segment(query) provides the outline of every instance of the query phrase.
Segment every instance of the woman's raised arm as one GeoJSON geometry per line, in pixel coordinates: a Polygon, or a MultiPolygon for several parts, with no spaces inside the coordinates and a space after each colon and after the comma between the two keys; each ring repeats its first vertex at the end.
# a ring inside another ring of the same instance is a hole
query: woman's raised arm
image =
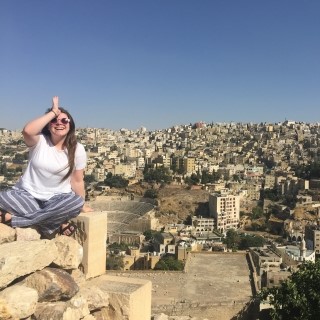
{"type": "Polygon", "coordinates": [[[37,143],[39,139],[39,135],[42,129],[53,119],[58,116],[61,112],[59,108],[59,97],[55,95],[52,99],[52,107],[51,111],[47,113],[28,122],[24,127],[22,132],[24,139],[25,142],[28,147],[31,147],[37,143]]]}

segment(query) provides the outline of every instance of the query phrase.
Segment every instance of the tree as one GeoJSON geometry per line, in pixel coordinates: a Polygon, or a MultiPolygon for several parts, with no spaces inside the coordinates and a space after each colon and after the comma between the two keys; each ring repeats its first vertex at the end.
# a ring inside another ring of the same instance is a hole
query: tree
{"type": "Polygon", "coordinates": [[[262,217],[263,215],[263,208],[258,206],[257,206],[253,208],[252,211],[252,216],[251,214],[252,219],[258,219],[262,217]]]}
{"type": "Polygon", "coordinates": [[[202,171],[201,179],[201,183],[205,184],[210,183],[214,183],[220,179],[220,174],[219,174],[215,172],[214,171],[211,175],[208,171],[203,170],[205,171],[202,171]]]}
{"type": "Polygon", "coordinates": [[[143,232],[143,234],[145,237],[145,239],[146,241],[153,240],[156,236],[161,234],[161,232],[155,230],[149,229],[151,230],[147,230],[143,232]]]}
{"type": "Polygon", "coordinates": [[[224,239],[224,243],[226,244],[228,249],[236,250],[238,247],[239,241],[240,243],[240,238],[237,232],[233,229],[229,229],[226,234],[226,238],[224,239]]]}
{"type": "Polygon", "coordinates": [[[262,195],[263,199],[268,199],[272,201],[279,201],[281,197],[281,196],[278,192],[277,188],[272,188],[274,189],[265,189],[262,191],[262,195]]]}
{"type": "Polygon", "coordinates": [[[200,175],[198,174],[192,173],[190,177],[186,177],[185,180],[186,183],[190,185],[197,185],[200,181],[200,175]]]}
{"type": "Polygon", "coordinates": [[[144,172],[144,180],[147,182],[155,182],[159,183],[161,182],[168,183],[168,184],[172,181],[172,177],[168,168],[162,166],[154,169],[145,167],[144,172]]]}
{"type": "Polygon", "coordinates": [[[155,199],[158,198],[158,191],[154,189],[147,189],[144,194],[144,197],[147,198],[155,199]]]}
{"type": "Polygon", "coordinates": [[[168,257],[163,257],[162,259],[158,261],[154,268],[154,270],[168,270],[181,271],[184,269],[184,265],[182,261],[178,260],[171,256],[166,256],[168,257]]]}
{"type": "Polygon", "coordinates": [[[265,244],[265,240],[263,237],[259,236],[247,235],[245,235],[240,238],[239,249],[241,250],[245,250],[249,248],[250,247],[261,247],[265,244]]]}
{"type": "Polygon", "coordinates": [[[115,175],[111,175],[113,174],[109,172],[107,175],[105,180],[104,181],[105,185],[116,188],[125,188],[127,187],[129,182],[121,176],[115,175]]]}
{"type": "Polygon", "coordinates": [[[128,244],[124,243],[121,242],[120,244],[115,242],[111,244],[108,247],[109,250],[111,251],[115,251],[116,255],[117,254],[121,251],[126,251],[128,248],[129,247],[128,244]]]}
{"type": "Polygon", "coordinates": [[[94,176],[90,175],[85,175],[84,178],[85,183],[88,184],[95,182],[94,176]]]}
{"type": "Polygon", "coordinates": [[[260,294],[260,299],[264,300],[269,298],[269,303],[274,307],[270,312],[271,319],[276,320],[292,319],[299,320],[311,320],[319,319],[320,311],[320,292],[319,288],[320,278],[320,262],[319,260],[315,262],[317,263],[307,262],[301,265],[298,271],[289,276],[288,279],[281,283],[279,287],[274,287],[263,290],[260,294]]]}
{"type": "Polygon", "coordinates": [[[290,209],[294,209],[296,205],[297,199],[296,195],[290,194],[287,195],[286,194],[283,200],[283,204],[287,205],[290,209]]]}
{"type": "Polygon", "coordinates": [[[123,257],[118,255],[113,254],[109,254],[106,261],[106,269],[109,270],[122,270],[124,267],[123,257]]]}

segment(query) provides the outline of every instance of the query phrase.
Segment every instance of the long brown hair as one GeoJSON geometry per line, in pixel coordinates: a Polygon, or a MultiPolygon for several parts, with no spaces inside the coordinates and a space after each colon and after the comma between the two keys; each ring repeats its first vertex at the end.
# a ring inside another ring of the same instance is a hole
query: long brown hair
{"type": "MultiPolygon", "coordinates": [[[[67,149],[68,159],[68,165],[69,169],[67,173],[63,178],[62,181],[66,180],[71,174],[73,171],[75,164],[75,154],[77,143],[77,141],[75,133],[75,124],[73,119],[70,113],[65,109],[60,107],[61,108],[59,108],[61,112],[66,114],[70,120],[69,125],[69,130],[67,134],[66,138],[64,142],[63,147],[67,149]]],[[[51,133],[49,129],[50,122],[42,129],[41,133],[45,135],[46,136],[50,137],[51,133]]],[[[51,111],[51,107],[45,112],[47,113],[51,111]]]]}

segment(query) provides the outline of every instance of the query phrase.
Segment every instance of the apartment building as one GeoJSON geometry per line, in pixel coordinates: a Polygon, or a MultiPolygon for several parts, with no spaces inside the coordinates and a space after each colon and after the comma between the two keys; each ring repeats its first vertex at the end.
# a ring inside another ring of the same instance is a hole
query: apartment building
{"type": "Polygon", "coordinates": [[[215,220],[212,218],[205,218],[201,216],[198,217],[194,216],[192,218],[192,226],[193,226],[195,231],[198,232],[213,231],[215,227],[215,220]]]}
{"type": "Polygon", "coordinates": [[[264,188],[267,189],[273,189],[275,186],[276,182],[276,178],[274,174],[266,174],[265,177],[264,188]]]}
{"type": "Polygon", "coordinates": [[[104,168],[94,168],[92,174],[95,180],[100,182],[104,181],[106,177],[105,170],[104,168]]]}
{"type": "Polygon", "coordinates": [[[306,225],[305,230],[306,245],[308,249],[314,250],[316,255],[320,255],[320,225],[306,225]]]}
{"type": "Polygon", "coordinates": [[[219,232],[224,233],[229,229],[237,229],[240,221],[240,196],[230,194],[228,190],[224,189],[219,192],[215,193],[211,193],[209,196],[209,206],[210,216],[214,218],[216,222],[216,227],[219,232]]]}
{"type": "Polygon", "coordinates": [[[185,174],[190,174],[194,173],[195,170],[196,160],[194,157],[185,157],[187,158],[183,158],[183,165],[184,171],[187,173],[185,174]]]}
{"type": "Polygon", "coordinates": [[[135,177],[136,169],[136,163],[132,163],[126,164],[120,163],[113,166],[112,170],[109,171],[114,175],[118,175],[122,176],[126,178],[135,177]]]}

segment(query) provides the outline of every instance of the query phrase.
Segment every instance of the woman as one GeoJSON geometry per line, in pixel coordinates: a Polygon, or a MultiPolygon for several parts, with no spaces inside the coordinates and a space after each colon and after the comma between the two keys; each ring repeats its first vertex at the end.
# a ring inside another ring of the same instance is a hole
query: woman
{"type": "Polygon", "coordinates": [[[0,193],[0,222],[16,227],[22,227],[35,226],[44,238],[49,238],[58,233],[70,236],[76,231],[76,225],[69,220],[79,215],[80,211],[87,212],[93,210],[84,204],[85,199],[84,174],[87,159],[84,147],[76,141],[74,120],[68,111],[59,107],[59,98],[55,95],[52,100],[52,108],[47,110],[45,114],[27,123],[22,132],[26,144],[29,148],[29,159],[27,168],[22,176],[13,188],[0,193]]]}

